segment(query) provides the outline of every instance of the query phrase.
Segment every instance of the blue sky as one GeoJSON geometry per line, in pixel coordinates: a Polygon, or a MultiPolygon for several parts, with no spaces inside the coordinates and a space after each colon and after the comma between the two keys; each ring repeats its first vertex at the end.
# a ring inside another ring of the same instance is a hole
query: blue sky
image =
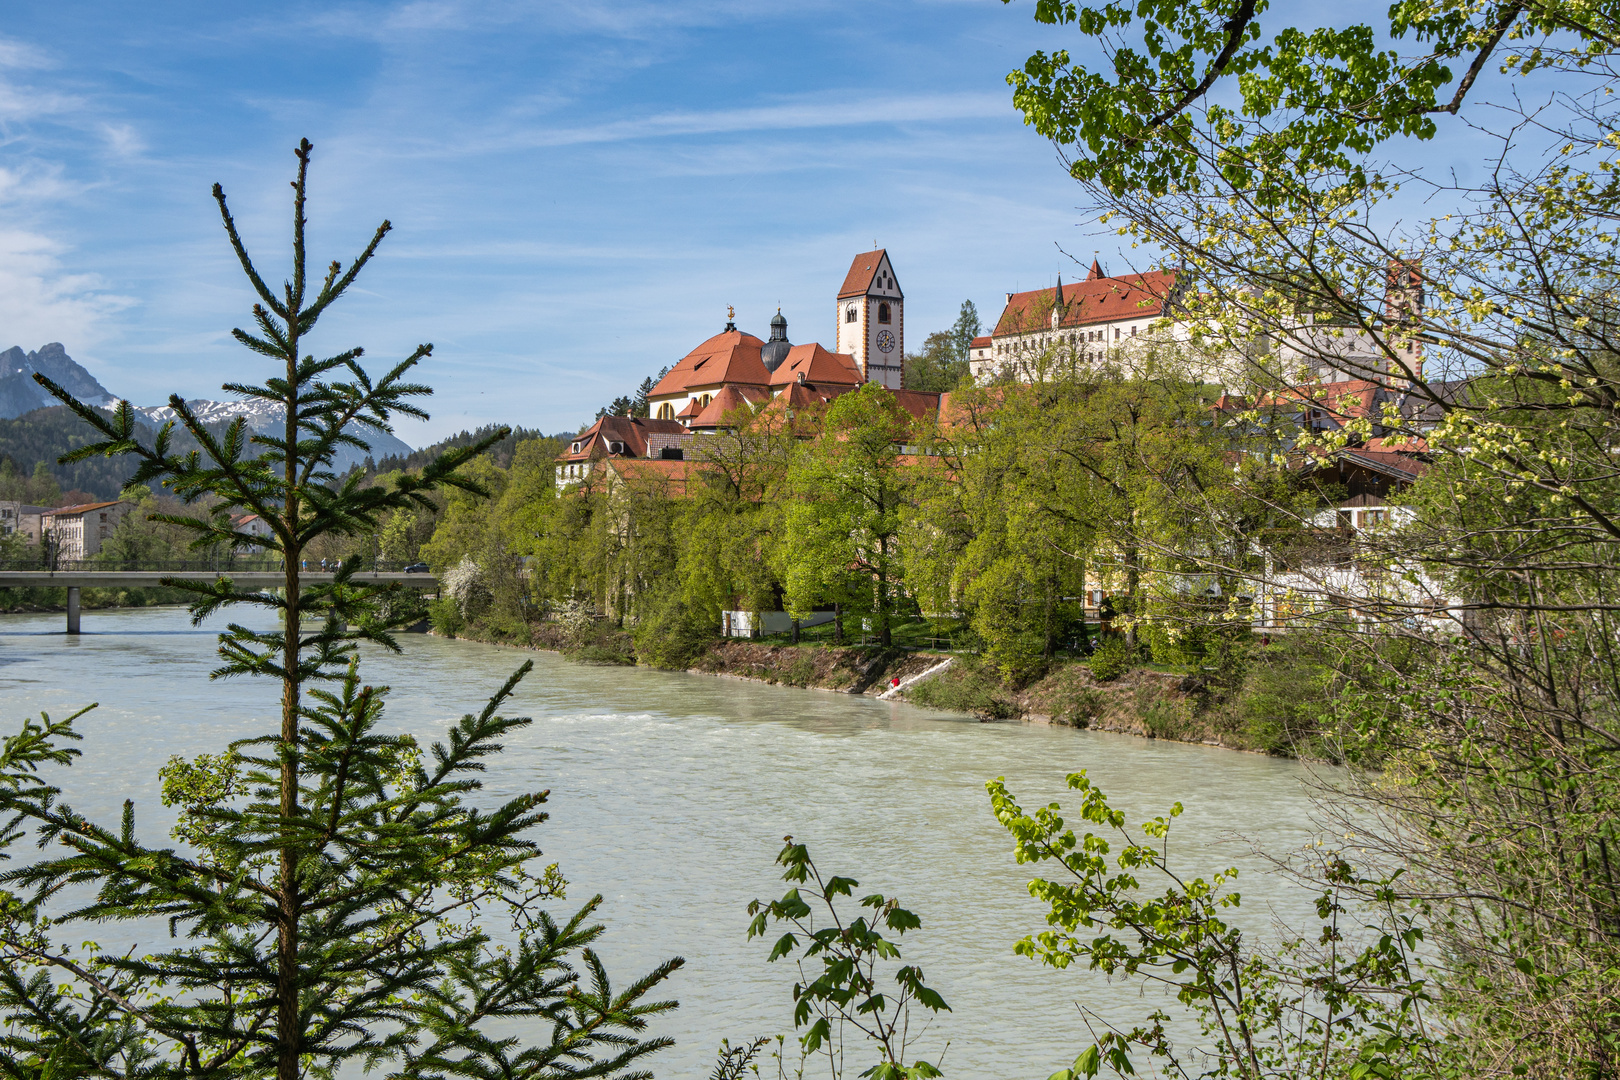
{"type": "Polygon", "coordinates": [[[311,201],[312,261],[349,260],[384,216],[396,229],[351,297],[325,320],[316,347],[329,352],[360,343],[377,367],[430,340],[436,351],[421,373],[436,389],[432,422],[399,430],[414,445],[486,421],[564,431],[721,328],[731,303],[743,328],[763,336],[779,303],[795,342],[833,338],[833,297],[852,256],[877,242],[889,250],[907,298],[907,347],[952,321],[966,298],[992,323],[1005,292],[1048,284],[1096,249],[1112,271],[1129,269],[1112,235],[1099,235],[1049,146],[1021,123],[1003,78],[1035,48],[1078,44],[1032,22],[1033,3],[992,0],[614,3],[427,0],[405,3],[145,4],[12,1],[0,29],[0,348],[59,340],[114,393],[156,404],[172,393],[217,397],[220,382],[255,370],[227,333],[244,322],[251,298],[226,246],[208,192],[219,180],[267,276],[285,273],[292,145],[303,135],[317,144],[311,201]]]}

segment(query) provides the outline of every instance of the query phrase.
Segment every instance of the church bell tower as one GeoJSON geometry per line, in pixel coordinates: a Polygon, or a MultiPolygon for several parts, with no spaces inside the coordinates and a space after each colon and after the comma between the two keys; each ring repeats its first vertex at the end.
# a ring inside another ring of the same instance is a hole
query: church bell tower
{"type": "Polygon", "coordinates": [[[851,355],[868,382],[877,382],[892,389],[902,388],[904,348],[903,339],[903,296],[885,248],[855,256],[837,298],[837,316],[836,351],[851,355]]]}

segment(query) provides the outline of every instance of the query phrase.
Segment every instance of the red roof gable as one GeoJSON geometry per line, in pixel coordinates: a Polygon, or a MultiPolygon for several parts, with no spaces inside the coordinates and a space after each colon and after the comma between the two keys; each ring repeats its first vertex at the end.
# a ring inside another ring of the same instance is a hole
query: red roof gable
{"type": "Polygon", "coordinates": [[[744,332],[732,330],[714,336],[699,345],[675,365],[651,391],[652,398],[685,393],[694,387],[740,384],[764,387],[769,384],[770,376],[761,359],[762,340],[744,332]]]}
{"type": "Polygon", "coordinates": [[[778,368],[770,376],[770,386],[777,387],[802,381],[807,383],[857,386],[863,382],[859,368],[851,355],[830,352],[817,343],[808,343],[794,346],[778,368]]]}
{"type": "Polygon", "coordinates": [[[727,417],[741,409],[770,399],[767,392],[749,387],[726,386],[717,393],[709,403],[691,421],[689,426],[694,429],[713,429],[724,425],[727,417]]]}
{"type": "Polygon", "coordinates": [[[852,262],[843,284],[838,293],[838,299],[854,296],[864,295],[869,292],[880,265],[886,255],[886,249],[880,249],[857,255],[852,262]]]}
{"type": "Polygon", "coordinates": [[[681,424],[671,420],[604,416],[584,432],[569,441],[569,451],[559,456],[558,461],[575,462],[608,457],[622,457],[643,458],[647,455],[647,438],[649,434],[685,434],[686,430],[681,424]],[[610,443],[622,444],[622,450],[615,451],[608,448],[610,443]],[[571,446],[578,444],[578,451],[572,451],[571,446]]]}
{"type": "MultiPolygon", "coordinates": [[[[1138,318],[1154,318],[1161,315],[1177,279],[1174,271],[1126,275],[1116,278],[1101,277],[1063,285],[1060,327],[1073,327],[1138,318]]],[[[1057,299],[1056,287],[1011,294],[993,333],[997,337],[1052,329],[1051,314],[1057,299]]]]}

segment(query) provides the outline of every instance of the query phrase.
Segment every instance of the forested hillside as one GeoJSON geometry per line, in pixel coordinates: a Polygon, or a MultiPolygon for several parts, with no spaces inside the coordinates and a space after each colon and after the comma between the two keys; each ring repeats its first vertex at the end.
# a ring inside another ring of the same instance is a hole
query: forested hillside
{"type": "MultiPolygon", "coordinates": [[[[0,460],[10,459],[14,473],[30,477],[42,461],[62,491],[80,490],[101,499],[115,498],[136,467],[133,458],[95,458],[68,465],[58,464],[58,459],[92,440],[90,428],[64,406],[35,410],[13,419],[0,419],[0,460]]],[[[495,430],[494,424],[471,432],[464,432],[404,457],[388,457],[378,463],[378,472],[420,468],[443,450],[471,443],[495,430]]],[[[538,432],[518,428],[489,451],[492,458],[504,468],[510,465],[517,441],[541,437],[538,432]]],[[[172,438],[175,451],[186,452],[196,448],[196,442],[178,425],[172,438]]],[[[156,427],[137,419],[138,438],[149,445],[156,427]]],[[[221,434],[228,424],[222,421],[208,426],[221,434]]]]}
{"type": "MultiPolygon", "coordinates": [[[[64,405],[33,411],[12,419],[0,419],[0,458],[9,458],[18,473],[28,476],[33,474],[37,465],[43,462],[62,491],[81,490],[99,498],[110,499],[116,497],[137,465],[132,458],[94,458],[68,465],[57,464],[60,457],[92,441],[94,431],[64,405]]],[[[152,428],[141,425],[141,437],[148,440],[154,433],[152,428]]]]}
{"type": "MultiPolygon", "coordinates": [[[[439,455],[449,450],[472,444],[495,432],[501,425],[489,424],[471,431],[464,431],[402,457],[385,457],[376,462],[378,472],[419,470],[439,455]]],[[[493,462],[502,468],[510,468],[517,443],[526,440],[548,438],[540,432],[519,427],[513,427],[507,437],[490,448],[487,453],[493,462]]],[[[560,440],[574,433],[551,437],[560,440]]]]}

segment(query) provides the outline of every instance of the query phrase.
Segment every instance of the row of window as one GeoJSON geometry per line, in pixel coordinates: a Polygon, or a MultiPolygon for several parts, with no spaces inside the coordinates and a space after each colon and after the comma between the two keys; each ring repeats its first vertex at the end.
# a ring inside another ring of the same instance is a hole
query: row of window
{"type": "MultiPolygon", "coordinates": [[[[878,305],[877,323],[888,325],[891,321],[891,309],[889,304],[885,302],[878,305]]],[[[845,317],[846,323],[854,323],[858,321],[858,309],[856,304],[852,303],[846,306],[845,317]]]]}
{"type": "MultiPolygon", "coordinates": [[[[1071,346],[1081,341],[1090,342],[1106,340],[1108,331],[1104,330],[1077,332],[1071,331],[1062,339],[1071,346]]],[[[995,346],[998,355],[1007,355],[1014,351],[1015,343],[1002,342],[995,346]]],[[[1113,327],[1113,340],[1120,340],[1122,336],[1122,327],[1113,327]]],[[[1133,324],[1129,329],[1129,337],[1138,337],[1138,326],[1133,324]]],[[[1093,354],[1087,353],[1087,357],[1091,358],[1093,354]]]]}

